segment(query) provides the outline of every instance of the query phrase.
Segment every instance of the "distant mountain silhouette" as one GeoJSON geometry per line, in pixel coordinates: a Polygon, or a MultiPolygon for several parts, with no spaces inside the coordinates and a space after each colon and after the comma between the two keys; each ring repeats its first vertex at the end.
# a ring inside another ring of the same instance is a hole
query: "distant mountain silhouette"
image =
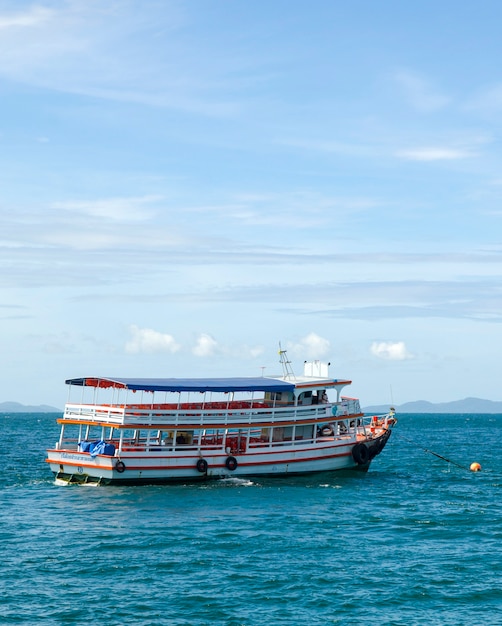
{"type": "MultiPolygon", "coordinates": [[[[440,403],[433,403],[423,400],[408,402],[395,407],[397,413],[479,413],[502,414],[502,401],[494,401],[477,398],[469,397],[462,400],[440,403]]],[[[377,405],[362,408],[365,413],[383,413],[389,410],[390,405],[377,405]]]]}
{"type": "Polygon", "coordinates": [[[4,402],[0,404],[0,413],[58,413],[63,412],[59,409],[48,405],[42,405],[34,406],[24,405],[20,403],[16,402],[4,402]]]}
{"type": "MultiPolygon", "coordinates": [[[[502,401],[494,401],[477,398],[469,397],[462,400],[440,403],[433,403],[423,400],[408,402],[401,405],[393,405],[397,413],[475,413],[502,414],[502,401]]],[[[16,402],[4,402],[0,404],[0,413],[61,413],[62,409],[47,405],[37,405],[39,406],[26,405],[16,402]]],[[[385,413],[389,411],[390,404],[386,405],[371,405],[362,408],[365,413],[385,413]]]]}

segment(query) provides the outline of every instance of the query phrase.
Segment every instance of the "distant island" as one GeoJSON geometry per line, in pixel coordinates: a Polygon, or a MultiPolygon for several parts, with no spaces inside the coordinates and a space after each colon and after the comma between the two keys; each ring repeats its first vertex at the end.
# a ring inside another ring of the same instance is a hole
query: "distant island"
{"type": "Polygon", "coordinates": [[[61,409],[47,405],[40,405],[36,406],[26,405],[16,402],[4,402],[0,404],[0,413],[62,413],[61,409]]]}
{"type": "MultiPolygon", "coordinates": [[[[440,403],[433,403],[422,400],[412,402],[408,402],[401,405],[393,405],[397,413],[474,413],[497,414],[502,414],[502,401],[494,401],[471,397],[462,400],[440,403]]],[[[376,405],[362,408],[365,413],[386,413],[389,409],[390,405],[376,405]]]]}

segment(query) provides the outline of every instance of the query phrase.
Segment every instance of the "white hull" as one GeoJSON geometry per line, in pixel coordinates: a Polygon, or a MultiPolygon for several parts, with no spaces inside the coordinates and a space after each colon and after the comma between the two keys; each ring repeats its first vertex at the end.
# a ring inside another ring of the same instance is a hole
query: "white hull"
{"type": "Polygon", "coordinates": [[[229,477],[240,477],[293,475],[344,470],[367,470],[373,457],[381,451],[387,441],[390,431],[384,431],[380,436],[365,442],[371,452],[367,463],[357,463],[351,453],[357,441],[328,443],[314,447],[300,449],[276,451],[267,450],[245,454],[230,455],[225,453],[191,454],[166,455],[161,453],[122,453],[120,458],[99,455],[93,458],[88,453],[49,450],[48,461],[56,477],[67,482],[108,484],[115,483],[149,483],[208,480],[229,477]],[[202,458],[207,464],[205,471],[200,471],[196,465],[202,458]],[[226,465],[231,458],[230,468],[226,465]]]}
{"type": "Polygon", "coordinates": [[[304,377],[293,377],[281,352],[286,375],[278,378],[184,379],[143,379],[87,378],[71,379],[65,382],[80,391],[80,402],[67,402],[64,414],[59,420],[61,427],[59,441],[48,452],[47,461],[57,480],[70,483],[121,484],[196,481],[230,477],[274,476],[357,469],[367,470],[372,460],[385,446],[395,422],[393,411],[383,416],[363,416],[358,399],[341,396],[340,391],[351,381],[327,377],[327,365],[306,362],[304,377]],[[335,400],[329,400],[328,392],[337,394],[335,400]]]}

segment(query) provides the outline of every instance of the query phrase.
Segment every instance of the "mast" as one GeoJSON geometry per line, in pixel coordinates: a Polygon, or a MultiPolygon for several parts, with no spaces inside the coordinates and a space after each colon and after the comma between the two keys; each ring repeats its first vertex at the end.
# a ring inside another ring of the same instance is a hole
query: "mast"
{"type": "Polygon", "coordinates": [[[291,379],[296,379],[296,378],[292,369],[291,364],[287,357],[287,351],[282,349],[280,342],[279,345],[279,350],[280,362],[282,366],[283,370],[283,375],[284,379],[293,378],[291,379]]]}

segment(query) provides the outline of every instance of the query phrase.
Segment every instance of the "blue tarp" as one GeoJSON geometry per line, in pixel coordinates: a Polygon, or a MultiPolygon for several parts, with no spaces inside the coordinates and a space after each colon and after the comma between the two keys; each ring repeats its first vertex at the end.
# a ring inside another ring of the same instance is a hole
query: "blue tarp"
{"type": "Polygon", "coordinates": [[[80,451],[85,452],[89,452],[91,457],[93,458],[99,454],[110,456],[114,456],[115,450],[115,446],[104,441],[102,440],[93,442],[87,441],[83,441],[79,443],[79,447],[80,451]]]}
{"type": "Polygon", "coordinates": [[[295,388],[295,384],[278,379],[261,377],[185,379],[168,378],[164,379],[96,377],[88,378],[80,378],[65,380],[66,384],[82,386],[107,387],[117,387],[140,391],[158,391],[181,392],[195,391],[204,392],[271,391],[291,391],[295,388]]]}

